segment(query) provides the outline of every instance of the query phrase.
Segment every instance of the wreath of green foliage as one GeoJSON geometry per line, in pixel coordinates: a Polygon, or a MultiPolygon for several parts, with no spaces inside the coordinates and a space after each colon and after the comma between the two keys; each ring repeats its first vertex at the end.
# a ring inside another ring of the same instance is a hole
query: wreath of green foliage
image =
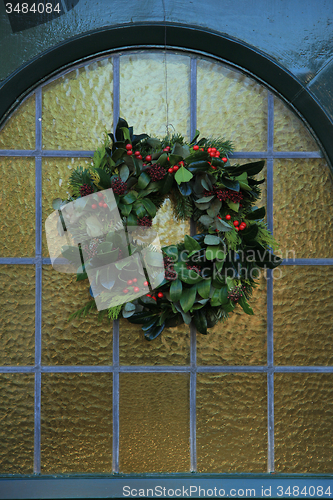
{"type": "MultiPolygon", "coordinates": [[[[261,268],[274,269],[282,260],[273,254],[276,244],[264,221],[265,207],[257,208],[255,204],[260,197],[260,186],[265,180],[255,178],[264,168],[264,160],[240,165],[231,165],[228,158],[232,151],[232,143],[219,138],[211,139],[199,138],[198,130],[191,142],[187,144],[182,136],[175,134],[161,139],[151,138],[147,134],[135,135],[125,120],[120,118],[114,135],[109,133],[103,146],[94,153],[92,168],[76,168],[69,177],[72,195],[68,202],[112,187],[124,226],[149,225],[166,197],[171,197],[175,216],[179,221],[192,217],[200,234],[185,237],[184,242],[163,247],[165,273],[164,280],[157,289],[150,293],[145,288],[141,297],[101,312],[101,317],[108,312],[109,319],[116,319],[121,315],[132,323],[141,324],[146,339],[151,340],[160,335],[164,328],[192,322],[200,333],[204,334],[219,321],[226,319],[238,304],[248,314],[254,314],[248,303],[261,268]]],[[[94,299],[69,318],[84,316],[96,307],[94,299]]],[[[100,255],[99,246],[106,243],[99,240],[92,258],[98,261],[100,255]]],[[[87,275],[80,268],[76,280],[86,279],[87,275]]],[[[118,242],[109,242],[110,248],[115,250],[118,242]]]]}

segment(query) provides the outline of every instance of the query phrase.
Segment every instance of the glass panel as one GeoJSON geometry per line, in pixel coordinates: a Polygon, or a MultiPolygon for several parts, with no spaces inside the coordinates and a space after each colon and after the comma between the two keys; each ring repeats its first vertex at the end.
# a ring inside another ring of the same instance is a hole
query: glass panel
{"type": "Polygon", "coordinates": [[[333,374],[277,373],[275,377],[275,401],[274,405],[275,437],[275,456],[276,472],[283,473],[332,473],[332,435],[333,413],[332,403],[333,395],[333,374]]]}
{"type": "Polygon", "coordinates": [[[197,383],[197,438],[198,472],[266,472],[267,466],[267,427],[266,376],[262,374],[198,374],[197,383]]]}
{"type": "Polygon", "coordinates": [[[189,375],[164,373],[156,374],[128,374],[120,373],[120,471],[127,473],[152,472],[178,472],[189,471],[190,467],[189,442],[189,375]]]}
{"type": "Polygon", "coordinates": [[[0,374],[0,392],[2,396],[1,400],[0,411],[1,430],[0,433],[0,474],[33,474],[34,444],[34,374],[0,374]]]}
{"type": "Polygon", "coordinates": [[[43,374],[42,378],[41,411],[41,473],[64,473],[75,472],[86,473],[111,472],[112,468],[112,374],[100,373],[91,374],[85,373],[72,374],[68,373],[43,374]]]}
{"type": "Polygon", "coordinates": [[[136,325],[122,319],[120,323],[119,350],[120,363],[124,365],[170,365],[189,364],[190,348],[190,342],[189,327],[184,324],[177,327],[164,329],[161,335],[152,341],[147,341],[144,337],[144,333],[141,328],[141,325],[136,325]]]}
{"type": "Polygon", "coordinates": [[[332,240],[333,236],[333,182],[326,161],[322,159],[288,159],[274,161],[274,236],[280,244],[284,258],[293,258],[293,251],[296,258],[333,258],[333,252],[332,240]]]}
{"type": "Polygon", "coordinates": [[[197,363],[201,365],[261,365],[266,364],[266,351],[267,319],[266,280],[263,273],[249,303],[255,312],[253,316],[245,314],[241,307],[237,306],[235,310],[225,322],[220,322],[212,328],[208,330],[208,335],[197,334],[197,363]]]}
{"type": "Polygon", "coordinates": [[[45,233],[45,220],[54,210],[52,207],[52,201],[57,198],[66,199],[70,193],[69,189],[68,182],[72,169],[74,169],[78,166],[82,166],[84,168],[89,168],[91,164],[91,158],[50,158],[48,159],[43,159],[42,167],[43,173],[42,196],[43,224],[42,246],[43,256],[45,257],[49,257],[45,233]]]}
{"type": "Polygon", "coordinates": [[[198,60],[197,77],[197,127],[203,137],[220,136],[233,142],[235,151],[266,151],[267,147],[267,92],[265,88],[243,74],[210,61],[198,60]]]}
{"type": "Polygon", "coordinates": [[[333,301],[333,266],[283,266],[281,270],[282,278],[274,281],[274,335],[275,363],[283,365],[333,365],[333,325],[332,321],[333,301]]]}
{"type": "Polygon", "coordinates": [[[0,149],[8,149],[31,150],[35,150],[35,95],[33,94],[24,101],[6,123],[0,132],[0,149]]]}
{"type": "Polygon", "coordinates": [[[103,141],[104,131],[110,132],[113,127],[112,107],[113,99],[113,66],[111,58],[89,64],[64,75],[43,88],[43,148],[53,150],[63,149],[68,150],[95,150],[103,141]]]}
{"type": "Polygon", "coordinates": [[[126,119],[130,126],[134,126],[134,133],[145,133],[157,137],[164,137],[167,132],[166,127],[168,123],[170,133],[176,132],[182,134],[188,141],[190,132],[190,58],[176,54],[150,53],[143,53],[139,54],[125,55],[120,58],[120,116],[126,119]]]}
{"type": "Polygon", "coordinates": [[[178,221],[175,216],[173,211],[172,204],[171,200],[167,198],[161,207],[158,211],[155,217],[152,222],[154,228],[157,232],[160,240],[161,246],[165,246],[178,243],[183,241],[186,234],[189,235],[190,233],[190,221],[178,221]]]}
{"type": "Polygon", "coordinates": [[[35,167],[33,159],[23,158],[3,158],[0,158],[0,167],[2,174],[2,184],[0,196],[0,200],[3,210],[0,225],[0,257],[33,257],[35,254],[35,167]]]}
{"type": "Polygon", "coordinates": [[[34,365],[35,343],[35,273],[34,266],[18,265],[0,265],[0,292],[1,300],[0,315],[1,319],[0,326],[0,365],[34,365]]]}
{"type": "Polygon", "coordinates": [[[76,282],[76,276],[57,272],[50,266],[43,266],[43,277],[42,308],[43,312],[42,329],[42,364],[57,365],[106,365],[112,363],[112,322],[108,323],[106,316],[101,323],[97,323],[97,310],[88,313],[85,317],[68,320],[69,316],[83,307],[92,299],[89,293],[89,284],[87,280],[76,282]]]}
{"type": "Polygon", "coordinates": [[[318,151],[319,147],[301,120],[297,117],[296,113],[289,109],[280,99],[274,97],[274,150],[279,151],[318,151]]]}

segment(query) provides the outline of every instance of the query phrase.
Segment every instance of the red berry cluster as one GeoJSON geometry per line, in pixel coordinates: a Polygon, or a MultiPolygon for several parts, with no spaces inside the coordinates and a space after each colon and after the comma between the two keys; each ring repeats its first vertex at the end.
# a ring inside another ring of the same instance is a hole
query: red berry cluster
{"type": "Polygon", "coordinates": [[[118,195],[120,195],[124,194],[127,189],[127,185],[125,181],[124,183],[118,176],[117,178],[113,179],[111,185],[112,188],[114,193],[118,195]]]}
{"type": "Polygon", "coordinates": [[[95,256],[97,252],[97,248],[100,242],[100,240],[98,239],[92,239],[89,243],[89,244],[84,245],[83,248],[88,255],[89,259],[95,256]]]}
{"type": "MultiPolygon", "coordinates": [[[[234,227],[235,227],[236,231],[243,230],[247,227],[247,224],[244,222],[239,223],[238,219],[237,221],[236,219],[233,223],[234,227]]],[[[226,217],[227,219],[227,216],[226,217]]]]}
{"type": "MultiPolygon", "coordinates": [[[[140,291],[140,289],[136,284],[138,280],[136,279],[138,278],[135,278],[128,280],[127,283],[128,286],[132,286],[133,288],[133,292],[136,293],[140,291]]],[[[123,293],[126,294],[130,291],[128,290],[130,289],[126,288],[124,290],[123,288],[123,293]]]]}
{"type": "MultiPolygon", "coordinates": [[[[132,146],[131,144],[128,144],[124,147],[126,147],[128,157],[133,155],[132,146]]],[[[142,156],[140,152],[141,151],[135,151],[134,155],[135,155],[136,158],[142,160],[142,156]]]]}
{"type": "Polygon", "coordinates": [[[226,188],[224,189],[220,189],[215,186],[212,188],[214,189],[209,191],[205,190],[204,193],[204,197],[207,197],[215,194],[220,201],[225,201],[228,199],[235,203],[236,203],[240,202],[243,198],[243,194],[240,192],[233,191],[226,188]]]}
{"type": "MultiPolygon", "coordinates": [[[[146,294],[146,296],[151,298],[155,300],[156,302],[157,300],[156,296],[150,294],[146,294]]],[[[158,292],[160,293],[157,293],[157,297],[159,298],[163,298],[164,294],[162,292],[158,292]]]]}
{"type": "Polygon", "coordinates": [[[139,219],[138,220],[138,225],[140,226],[151,227],[152,225],[152,220],[148,218],[150,217],[145,216],[139,219]]]}
{"type": "Polygon", "coordinates": [[[151,178],[153,182],[155,182],[161,180],[165,177],[166,173],[166,171],[160,164],[156,164],[152,166],[147,168],[146,171],[151,178]]]}
{"type": "Polygon", "coordinates": [[[243,291],[247,290],[246,289],[246,286],[236,285],[233,289],[229,291],[228,298],[229,299],[234,302],[237,303],[239,300],[243,295],[243,291]]]}
{"type": "Polygon", "coordinates": [[[195,265],[191,265],[188,263],[186,263],[186,265],[187,269],[195,271],[198,275],[199,273],[200,275],[201,269],[200,267],[195,265]]]}
{"type": "Polygon", "coordinates": [[[178,171],[182,166],[184,166],[185,163],[183,161],[179,161],[181,162],[177,162],[179,163],[169,168],[168,171],[170,173],[174,173],[178,171]]]}
{"type": "Polygon", "coordinates": [[[89,195],[93,193],[94,192],[93,187],[86,184],[83,184],[80,188],[80,193],[81,197],[89,195]]]}
{"type": "MultiPolygon", "coordinates": [[[[108,206],[106,202],[105,201],[105,196],[102,192],[98,192],[97,195],[100,200],[98,204],[99,207],[107,208],[108,206]]],[[[95,203],[94,202],[91,206],[92,209],[96,209],[97,208],[97,204],[95,203]]]]}
{"type": "Polygon", "coordinates": [[[177,278],[177,274],[174,270],[173,265],[173,261],[172,259],[168,257],[164,257],[165,278],[166,280],[171,281],[178,279],[177,278]]]}

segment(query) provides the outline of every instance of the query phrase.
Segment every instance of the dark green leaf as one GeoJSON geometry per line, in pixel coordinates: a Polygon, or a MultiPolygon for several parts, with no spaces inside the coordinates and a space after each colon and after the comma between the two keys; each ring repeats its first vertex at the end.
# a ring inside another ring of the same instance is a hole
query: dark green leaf
{"type": "Polygon", "coordinates": [[[137,198],[138,194],[136,191],[131,191],[126,194],[126,195],[122,197],[122,202],[125,204],[131,204],[135,202],[137,198]]]}
{"type": "Polygon", "coordinates": [[[167,174],[163,179],[162,188],[161,186],[160,192],[162,195],[170,192],[174,179],[174,178],[173,174],[167,173],[167,174]]]}
{"type": "Polygon", "coordinates": [[[136,226],[137,224],[137,217],[133,214],[131,212],[127,218],[127,225],[132,226],[136,226]]]}
{"type": "Polygon", "coordinates": [[[252,309],[247,302],[244,296],[242,296],[239,300],[238,302],[243,309],[246,314],[253,315],[254,313],[252,309]]]}
{"type": "Polygon", "coordinates": [[[202,334],[207,334],[207,319],[205,313],[205,311],[199,310],[200,311],[195,311],[193,317],[193,321],[197,330],[202,334]]]}
{"type": "Polygon", "coordinates": [[[251,220],[259,220],[265,217],[266,212],[265,207],[261,207],[261,208],[256,209],[246,215],[246,219],[251,220]]]}
{"type": "Polygon", "coordinates": [[[206,256],[207,260],[210,260],[217,259],[220,261],[224,261],[226,255],[221,247],[222,246],[208,246],[206,250],[206,256]]]}
{"type": "Polygon", "coordinates": [[[159,336],[162,332],[165,326],[165,322],[161,325],[155,325],[145,332],[145,338],[150,341],[153,340],[159,336]]]}
{"type": "Polygon", "coordinates": [[[260,161],[245,164],[234,168],[233,171],[233,175],[238,175],[244,172],[247,172],[248,176],[252,176],[258,174],[264,167],[265,163],[264,159],[260,161]]]}
{"type": "Polygon", "coordinates": [[[211,279],[204,279],[204,280],[198,283],[197,284],[197,290],[200,296],[204,299],[210,298],[209,297],[211,283],[211,279]]]}
{"type": "Polygon", "coordinates": [[[138,187],[141,191],[143,189],[150,183],[151,179],[149,175],[145,172],[142,172],[138,180],[138,187]]]}
{"type": "MultiPolygon", "coordinates": [[[[186,268],[182,268],[180,272],[176,271],[178,272],[178,278],[182,280],[184,283],[189,284],[195,284],[203,280],[204,279],[193,270],[189,270],[186,268]]],[[[176,270],[176,265],[175,268],[176,270]]]]}
{"type": "Polygon", "coordinates": [[[231,190],[239,192],[240,188],[239,182],[235,180],[233,180],[223,175],[221,183],[227,188],[231,190]]]}
{"type": "Polygon", "coordinates": [[[176,261],[178,258],[178,249],[176,245],[170,245],[166,247],[164,247],[162,248],[163,252],[174,261],[176,261]]]}
{"type": "Polygon", "coordinates": [[[199,243],[191,237],[187,235],[185,235],[184,241],[185,249],[189,251],[190,252],[201,250],[201,247],[199,243]]]}
{"type": "Polygon", "coordinates": [[[133,205],[126,205],[119,203],[118,207],[120,211],[123,216],[128,216],[130,214],[133,205]]]}
{"type": "Polygon", "coordinates": [[[239,203],[235,203],[230,200],[227,200],[227,203],[230,209],[236,212],[240,211],[239,210],[239,203]]]}
{"type": "Polygon", "coordinates": [[[183,196],[188,196],[192,193],[192,189],[190,184],[188,182],[184,182],[180,184],[179,183],[178,188],[179,190],[183,196]]]}
{"type": "Polygon", "coordinates": [[[138,218],[140,219],[147,215],[146,209],[145,208],[141,202],[142,201],[138,201],[134,203],[133,207],[138,218]]]}
{"type": "Polygon", "coordinates": [[[226,222],[224,220],[217,217],[215,219],[215,226],[219,231],[228,232],[226,231],[231,231],[233,228],[226,222]]]}
{"type": "Polygon", "coordinates": [[[209,209],[207,210],[207,214],[212,217],[214,217],[218,215],[222,206],[222,202],[216,198],[211,202],[209,209]]]}
{"type": "Polygon", "coordinates": [[[170,288],[170,297],[171,301],[176,302],[178,302],[180,299],[182,295],[182,282],[178,279],[173,281],[172,282],[170,288]]]}
{"type": "Polygon", "coordinates": [[[123,182],[126,182],[129,176],[129,170],[128,166],[124,164],[124,165],[121,166],[119,172],[120,177],[123,182]]]}
{"type": "Polygon", "coordinates": [[[155,217],[156,213],[156,207],[152,201],[148,199],[144,198],[146,199],[142,199],[142,203],[150,216],[153,217],[155,217]]]}
{"type": "Polygon", "coordinates": [[[196,286],[192,286],[192,287],[184,289],[180,300],[181,307],[182,307],[185,313],[187,313],[192,307],[195,301],[196,293],[197,293],[196,286]]]}

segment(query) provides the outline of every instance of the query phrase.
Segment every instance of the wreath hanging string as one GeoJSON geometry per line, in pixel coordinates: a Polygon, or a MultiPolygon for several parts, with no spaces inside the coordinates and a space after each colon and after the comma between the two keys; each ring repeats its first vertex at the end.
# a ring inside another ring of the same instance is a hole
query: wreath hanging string
{"type": "MultiPolygon", "coordinates": [[[[248,302],[260,273],[260,268],[273,269],[283,261],[272,253],[276,244],[264,220],[266,208],[254,206],[261,194],[260,185],[266,180],[254,178],[263,170],[264,160],[240,165],[231,165],[228,158],[233,149],[231,143],[220,138],[200,139],[198,130],[191,142],[187,143],[181,135],[175,134],[162,140],[150,137],[146,134],[135,135],[124,119],[119,118],[115,135],[109,134],[103,146],[95,152],[91,169],[78,167],[72,171],[69,181],[72,195],[68,200],[54,200],[53,207],[57,209],[67,203],[96,193],[96,203],[91,206],[98,213],[103,210],[103,191],[112,188],[124,227],[137,226],[151,227],[153,219],[167,196],[171,198],[175,215],[179,221],[192,217],[200,233],[193,236],[185,236],[184,241],[163,247],[164,277],[158,288],[148,293],[149,282],[121,278],[121,273],[126,273],[126,265],[112,281],[112,285],[127,302],[100,312],[101,317],[108,312],[109,319],[116,319],[121,315],[132,323],[141,324],[146,340],[153,340],[161,334],[164,328],[192,322],[200,333],[204,334],[219,321],[227,319],[238,305],[248,314],[252,315],[253,311],[248,302]],[[131,300],[133,290],[142,296],[131,300]]],[[[122,243],[118,238],[106,237],[102,238],[92,238],[83,249],[86,267],[92,262],[105,262],[105,248],[109,255],[121,255],[122,243]]],[[[102,275],[96,278],[94,294],[102,292],[111,285],[102,275]]],[[[79,317],[96,308],[95,300],[93,299],[68,319],[79,317]]],[[[78,262],[77,281],[89,278],[78,262]]],[[[63,248],[62,254],[71,261],[71,248],[63,248]]]]}

